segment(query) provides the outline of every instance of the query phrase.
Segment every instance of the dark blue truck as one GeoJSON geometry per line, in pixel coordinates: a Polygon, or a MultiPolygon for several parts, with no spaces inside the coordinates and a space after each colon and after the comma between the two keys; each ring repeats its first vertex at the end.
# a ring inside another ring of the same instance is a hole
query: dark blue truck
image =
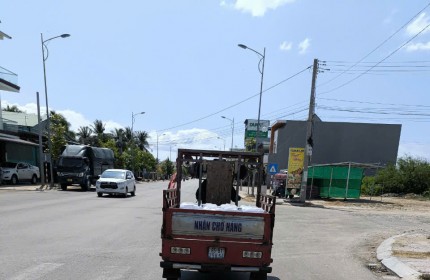
{"type": "Polygon", "coordinates": [[[91,188],[91,184],[95,185],[96,181],[104,170],[114,168],[114,154],[112,150],[107,148],[101,148],[84,145],[66,145],[57,163],[57,173],[59,182],[62,190],[67,190],[67,186],[76,184],[80,185],[83,191],[87,191],[91,188]]]}

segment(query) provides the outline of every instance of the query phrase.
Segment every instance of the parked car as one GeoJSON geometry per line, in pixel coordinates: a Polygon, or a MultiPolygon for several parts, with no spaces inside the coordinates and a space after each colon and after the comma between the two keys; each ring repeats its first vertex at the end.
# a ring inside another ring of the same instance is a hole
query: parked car
{"type": "Polygon", "coordinates": [[[6,181],[10,181],[11,185],[16,185],[20,181],[29,181],[35,185],[40,177],[39,167],[35,166],[23,162],[15,163],[9,162],[5,162],[1,164],[2,174],[2,180],[6,181]]]}
{"type": "Polygon", "coordinates": [[[100,177],[96,182],[96,191],[98,196],[101,197],[104,193],[111,194],[120,194],[125,198],[129,192],[134,197],[136,192],[136,187],[135,178],[132,172],[128,170],[122,169],[107,169],[102,173],[100,177]]]}

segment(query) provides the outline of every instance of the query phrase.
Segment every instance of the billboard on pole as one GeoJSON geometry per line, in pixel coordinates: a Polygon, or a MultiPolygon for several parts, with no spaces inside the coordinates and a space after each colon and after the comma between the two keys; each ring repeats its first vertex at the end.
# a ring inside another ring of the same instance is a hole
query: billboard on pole
{"type": "Polygon", "coordinates": [[[249,138],[254,138],[267,139],[268,137],[268,132],[270,125],[270,121],[268,120],[260,120],[259,132],[257,137],[258,120],[252,119],[249,119],[245,120],[245,140],[249,138]]]}
{"type": "Polygon", "coordinates": [[[293,188],[300,189],[301,185],[303,169],[304,165],[304,148],[289,148],[288,169],[288,180],[287,182],[288,188],[293,188]]]}

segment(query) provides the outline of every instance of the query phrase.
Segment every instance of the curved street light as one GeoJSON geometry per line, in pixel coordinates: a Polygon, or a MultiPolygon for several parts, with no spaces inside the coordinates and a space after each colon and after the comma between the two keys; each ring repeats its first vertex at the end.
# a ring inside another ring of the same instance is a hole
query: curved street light
{"type": "Polygon", "coordinates": [[[263,86],[264,69],[265,59],[265,47],[263,50],[263,54],[243,44],[238,44],[238,47],[245,49],[248,49],[259,55],[261,58],[258,64],[258,69],[261,75],[260,94],[259,99],[258,118],[256,138],[256,153],[258,150],[258,139],[260,131],[260,119],[261,105],[263,86]]]}
{"type": "MultiPolygon", "coordinates": [[[[46,40],[43,39],[43,35],[41,32],[41,43],[42,51],[43,65],[44,79],[45,95],[46,107],[47,123],[48,145],[50,156],[50,187],[53,188],[54,186],[53,170],[52,161],[52,146],[50,128],[50,117],[48,103],[47,85],[45,60],[47,60],[49,55],[49,51],[46,45],[47,42],[54,39],[59,38],[65,38],[70,37],[70,34],[63,34],[58,36],[52,37],[46,40]],[[46,50],[46,57],[45,54],[45,48],[46,50]]],[[[42,169],[41,172],[45,172],[42,169]]],[[[44,182],[41,183],[44,184],[44,182]]]]}
{"type": "Polygon", "coordinates": [[[234,129],[234,118],[232,119],[228,118],[224,116],[221,116],[221,118],[223,118],[227,120],[231,121],[232,130],[231,139],[231,151],[233,151],[233,145],[234,129]]]}

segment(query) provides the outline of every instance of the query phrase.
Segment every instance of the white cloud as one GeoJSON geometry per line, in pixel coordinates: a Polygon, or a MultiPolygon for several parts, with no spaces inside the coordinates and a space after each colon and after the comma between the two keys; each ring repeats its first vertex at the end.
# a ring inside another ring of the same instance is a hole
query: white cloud
{"type": "MultiPolygon", "coordinates": [[[[71,125],[70,130],[74,131],[78,130],[80,126],[90,126],[93,122],[85,118],[81,113],[73,111],[68,109],[64,110],[57,110],[51,107],[50,109],[58,113],[62,114],[71,125]]],[[[15,103],[11,103],[6,100],[2,100],[2,107],[11,106],[17,106],[18,109],[29,114],[37,114],[37,103],[30,103],[22,105],[15,103]]],[[[115,128],[123,128],[125,127],[113,121],[109,120],[102,120],[105,125],[105,131],[109,132],[115,128]]],[[[46,107],[41,106],[40,109],[41,118],[46,120],[46,107]]]]}
{"type": "Polygon", "coordinates": [[[249,13],[255,17],[259,17],[264,16],[266,12],[270,9],[274,10],[288,3],[294,2],[296,0],[236,0],[232,3],[225,0],[221,0],[220,5],[223,7],[230,7],[241,11],[245,13],[249,13]]]}
{"type": "MultiPolygon", "coordinates": [[[[167,131],[158,135],[158,141],[159,159],[163,160],[172,155],[172,158],[176,156],[177,150],[179,148],[212,150],[215,149],[224,150],[224,144],[217,133],[204,129],[194,128],[173,132],[167,131]]],[[[83,114],[69,109],[63,110],[55,110],[55,108],[51,108],[51,109],[63,115],[71,125],[71,130],[76,132],[80,126],[91,126],[93,122],[85,118],[83,114]]],[[[2,100],[2,107],[11,106],[17,106],[17,108],[29,114],[37,114],[37,105],[34,103],[30,103],[25,105],[21,105],[2,100]]],[[[148,142],[152,153],[156,158],[157,146],[157,131],[150,131],[148,142]]],[[[125,127],[116,122],[111,120],[102,120],[105,125],[105,132],[110,132],[116,128],[123,128],[125,127]]],[[[42,118],[46,118],[46,107],[41,107],[41,112],[42,118]]]]}
{"type": "Polygon", "coordinates": [[[292,48],[292,42],[288,42],[284,41],[280,46],[280,50],[285,51],[290,51],[292,48]]]}
{"type": "Polygon", "coordinates": [[[300,42],[298,46],[299,52],[299,54],[305,54],[310,46],[310,40],[311,39],[307,38],[305,39],[301,42],[300,42]]]}
{"type": "Polygon", "coordinates": [[[80,113],[70,110],[58,110],[57,113],[62,114],[71,125],[70,130],[75,131],[77,131],[78,130],[80,126],[89,126],[93,123],[92,122],[88,120],[80,113]]]}
{"type": "Polygon", "coordinates": [[[430,49],[430,41],[426,43],[411,43],[405,46],[406,50],[409,51],[429,51],[430,49]]]}
{"type": "MultiPolygon", "coordinates": [[[[2,108],[4,108],[8,106],[15,106],[20,110],[28,114],[37,114],[37,104],[35,103],[30,103],[23,105],[22,105],[15,103],[11,103],[6,100],[2,100],[1,102],[2,108]]],[[[42,119],[44,115],[45,116],[46,116],[45,109],[47,107],[40,107],[42,119]]]]}
{"type": "MultiPolygon", "coordinates": [[[[430,24],[430,17],[425,15],[427,14],[425,13],[421,13],[414,21],[407,26],[406,31],[409,35],[415,35],[425,28],[426,26],[430,24]]],[[[430,30],[428,27],[423,33],[429,32],[430,30]]]]}
{"type": "Polygon", "coordinates": [[[430,161],[430,143],[423,143],[407,142],[399,143],[398,158],[406,156],[410,156],[425,159],[429,161],[430,161]]]}
{"type": "MultiPolygon", "coordinates": [[[[215,133],[205,129],[194,128],[192,129],[180,130],[176,132],[165,132],[158,135],[158,158],[162,160],[166,159],[172,152],[172,158],[175,156],[178,148],[211,150],[216,149],[224,150],[222,140],[218,139],[219,135],[215,133]]],[[[156,158],[157,154],[157,131],[152,131],[148,133],[150,137],[148,141],[152,153],[156,158]]]]}

